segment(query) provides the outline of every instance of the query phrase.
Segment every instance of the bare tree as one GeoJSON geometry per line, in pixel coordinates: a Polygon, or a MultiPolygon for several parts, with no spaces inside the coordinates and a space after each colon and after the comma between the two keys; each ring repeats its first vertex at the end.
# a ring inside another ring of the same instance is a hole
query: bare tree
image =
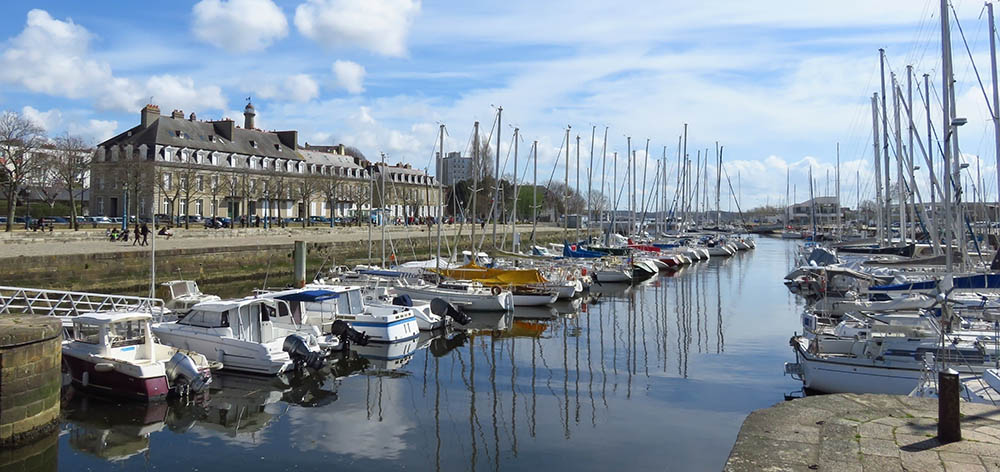
{"type": "Polygon", "coordinates": [[[227,195],[229,201],[230,229],[235,229],[236,223],[235,218],[237,212],[234,207],[238,201],[238,196],[241,188],[241,184],[237,172],[234,168],[228,175],[224,176],[222,182],[223,194],[227,195]]]}
{"type": "Polygon", "coordinates": [[[273,185],[273,193],[271,194],[271,198],[274,202],[277,208],[277,217],[280,225],[282,221],[282,208],[287,197],[288,191],[288,183],[286,179],[283,175],[277,175],[276,177],[272,177],[270,181],[273,185]]]}
{"type": "Polygon", "coordinates": [[[218,175],[211,175],[208,187],[209,193],[212,198],[212,215],[213,219],[218,217],[218,209],[219,197],[224,194],[224,186],[222,181],[221,183],[218,175]]]}
{"type": "Polygon", "coordinates": [[[310,205],[312,197],[320,190],[319,182],[315,176],[307,175],[301,178],[293,188],[296,198],[302,206],[303,210],[299,215],[302,219],[302,227],[304,228],[309,224],[311,210],[310,205]]]}
{"type": "Polygon", "coordinates": [[[31,174],[34,168],[40,164],[39,159],[33,159],[33,155],[44,141],[44,131],[29,120],[14,112],[4,112],[0,117],[0,185],[2,185],[7,202],[7,219],[5,232],[12,231],[18,193],[31,174]]]}
{"type": "MultiPolygon", "coordinates": [[[[364,206],[370,202],[371,193],[370,192],[370,185],[368,181],[360,181],[347,186],[345,196],[354,205],[358,226],[361,226],[364,206]]],[[[370,218],[370,213],[368,217],[370,218]]]]}
{"type": "Polygon", "coordinates": [[[68,194],[70,205],[71,224],[74,231],[79,229],[77,218],[76,191],[82,191],[86,182],[93,156],[93,151],[82,138],[67,134],[56,139],[56,148],[50,163],[53,172],[57,175],[68,194]]]}
{"type": "Polygon", "coordinates": [[[332,225],[335,219],[335,208],[339,201],[340,196],[344,182],[343,178],[339,175],[335,174],[331,174],[322,180],[320,184],[320,190],[326,201],[329,208],[329,216],[332,225]]]}
{"type": "Polygon", "coordinates": [[[52,169],[54,162],[54,154],[51,152],[37,152],[35,158],[39,160],[41,165],[34,166],[32,170],[32,174],[29,178],[29,192],[36,191],[41,200],[49,206],[50,210],[54,208],[57,201],[62,190],[61,180],[52,169]]]}
{"type": "Polygon", "coordinates": [[[181,194],[181,185],[176,174],[172,173],[169,168],[157,167],[155,173],[155,179],[154,184],[158,191],[169,204],[169,212],[168,214],[169,224],[173,224],[175,220],[174,215],[177,208],[177,203],[181,194]]]}
{"type": "Polygon", "coordinates": [[[191,202],[197,190],[197,179],[198,175],[194,164],[190,159],[182,166],[176,169],[175,175],[177,176],[178,182],[177,194],[184,211],[184,223],[185,229],[189,229],[191,207],[190,209],[191,202]]]}

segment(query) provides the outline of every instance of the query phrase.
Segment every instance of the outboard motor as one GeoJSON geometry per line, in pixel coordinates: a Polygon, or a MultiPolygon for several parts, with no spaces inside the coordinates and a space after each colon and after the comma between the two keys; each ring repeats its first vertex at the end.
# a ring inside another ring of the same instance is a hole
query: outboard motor
{"type": "Polygon", "coordinates": [[[335,335],[351,343],[361,346],[367,345],[369,341],[369,336],[366,334],[351,328],[348,323],[342,320],[335,320],[332,325],[331,330],[331,334],[335,335]]]}
{"type": "Polygon", "coordinates": [[[293,334],[286,337],[283,343],[282,351],[288,353],[294,363],[297,367],[303,365],[315,369],[319,369],[323,367],[323,358],[322,353],[311,351],[304,340],[300,337],[293,334]]]}
{"type": "Polygon", "coordinates": [[[192,393],[200,393],[211,381],[211,377],[203,376],[192,359],[182,352],[176,352],[167,363],[165,366],[165,370],[168,380],[173,384],[182,378],[192,393]]]}
{"type": "Polygon", "coordinates": [[[442,317],[448,316],[463,326],[471,322],[471,317],[463,312],[462,312],[442,298],[433,298],[430,305],[431,312],[442,317]]]}
{"type": "Polygon", "coordinates": [[[392,299],[392,305],[409,307],[413,307],[413,302],[411,297],[407,294],[404,294],[396,296],[392,299]]]}

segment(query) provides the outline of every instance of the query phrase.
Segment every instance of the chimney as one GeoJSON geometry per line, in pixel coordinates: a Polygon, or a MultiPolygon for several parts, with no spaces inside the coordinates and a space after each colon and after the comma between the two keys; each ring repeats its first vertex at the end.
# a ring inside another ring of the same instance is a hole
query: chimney
{"type": "Polygon", "coordinates": [[[338,153],[341,155],[346,155],[345,148],[346,147],[342,144],[339,144],[337,147],[338,153]]]}
{"type": "Polygon", "coordinates": [[[275,132],[281,144],[292,149],[293,150],[297,149],[297,131],[277,131],[275,132]]]}
{"type": "Polygon", "coordinates": [[[244,111],[244,115],[245,119],[244,126],[245,129],[251,130],[255,129],[254,118],[255,120],[255,109],[252,103],[248,103],[244,111]]]}
{"type": "Polygon", "coordinates": [[[160,114],[160,110],[158,106],[152,104],[148,104],[140,111],[141,117],[141,125],[144,129],[148,127],[159,118],[160,114]]]}
{"type": "Polygon", "coordinates": [[[226,118],[225,120],[212,122],[215,133],[220,136],[229,141],[233,141],[233,137],[235,126],[235,122],[226,118]]]}
{"type": "Polygon", "coordinates": [[[193,112],[191,112],[189,117],[189,121],[196,121],[196,114],[193,112]]]}
{"type": "Polygon", "coordinates": [[[183,119],[184,115],[182,110],[181,110],[176,109],[172,111],[171,118],[178,119],[183,119]]]}

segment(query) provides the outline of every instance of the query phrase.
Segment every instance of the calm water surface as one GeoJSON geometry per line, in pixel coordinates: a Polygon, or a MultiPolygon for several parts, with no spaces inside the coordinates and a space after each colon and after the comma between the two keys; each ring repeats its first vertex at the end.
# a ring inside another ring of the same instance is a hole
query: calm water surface
{"type": "Polygon", "coordinates": [[[475,314],[473,331],[422,335],[418,340],[388,347],[362,347],[322,372],[271,378],[218,374],[209,394],[195,402],[145,405],[112,403],[66,391],[58,454],[60,470],[236,470],[247,471],[302,470],[483,470],[687,470],[719,470],[724,464],[743,419],[752,410],[773,405],[801,385],[782,375],[782,363],[793,358],[786,340],[799,328],[796,303],[780,282],[790,265],[793,243],[760,238],[757,249],[726,259],[715,259],[637,286],[594,286],[596,298],[548,309],[519,310],[512,316],[475,314]]]}

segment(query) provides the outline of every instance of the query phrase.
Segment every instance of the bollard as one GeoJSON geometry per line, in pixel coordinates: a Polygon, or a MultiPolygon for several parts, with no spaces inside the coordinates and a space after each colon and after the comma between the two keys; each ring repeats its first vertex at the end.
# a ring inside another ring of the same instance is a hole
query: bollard
{"type": "Polygon", "coordinates": [[[298,288],[304,287],[306,280],[306,248],[305,241],[294,241],[294,253],[293,257],[294,263],[294,286],[298,288]]]}
{"type": "Polygon", "coordinates": [[[961,441],[959,390],[959,377],[957,371],[950,369],[939,372],[938,384],[939,406],[938,439],[941,443],[947,443],[961,441]]]}

